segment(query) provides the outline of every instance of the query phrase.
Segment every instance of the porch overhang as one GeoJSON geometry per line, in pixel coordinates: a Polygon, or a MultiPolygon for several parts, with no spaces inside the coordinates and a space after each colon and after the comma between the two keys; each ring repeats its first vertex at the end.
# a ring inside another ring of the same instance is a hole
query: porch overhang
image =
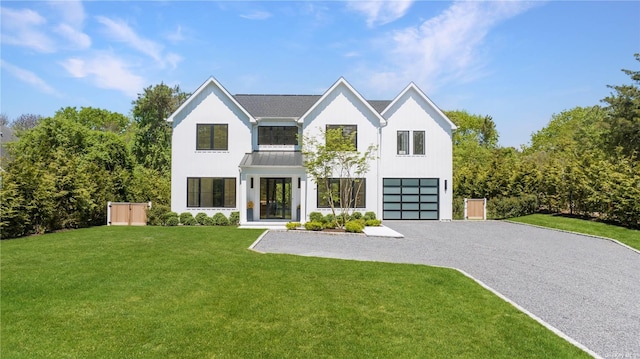
{"type": "Polygon", "coordinates": [[[302,153],[295,151],[253,151],[255,152],[245,154],[239,165],[240,169],[247,168],[272,168],[276,167],[295,168],[302,169],[302,153]]]}

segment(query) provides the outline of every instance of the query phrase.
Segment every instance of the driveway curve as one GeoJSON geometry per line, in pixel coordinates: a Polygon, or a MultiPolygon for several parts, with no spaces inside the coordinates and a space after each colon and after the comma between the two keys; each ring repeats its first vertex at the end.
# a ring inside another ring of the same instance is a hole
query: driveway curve
{"type": "Polygon", "coordinates": [[[385,221],[385,225],[405,235],[403,239],[372,237],[357,235],[332,235],[329,241],[326,234],[296,231],[270,231],[252,248],[258,251],[335,258],[432,265],[456,268],[462,270],[564,333],[593,352],[605,358],[640,358],[640,254],[609,240],[499,221],[473,222],[454,221],[449,222],[385,221]]]}

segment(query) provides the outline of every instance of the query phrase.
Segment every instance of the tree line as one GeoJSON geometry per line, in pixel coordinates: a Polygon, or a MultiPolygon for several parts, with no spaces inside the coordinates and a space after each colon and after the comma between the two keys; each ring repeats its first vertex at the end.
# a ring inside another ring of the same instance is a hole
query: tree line
{"type": "MultiPolygon", "coordinates": [[[[640,151],[640,71],[622,70],[632,79],[632,85],[609,86],[611,94],[602,100],[603,106],[576,107],[554,115],[546,127],[532,134],[530,143],[519,149],[497,146],[498,134],[490,116],[471,115],[463,111],[453,111],[446,113],[458,128],[453,138],[454,164],[454,218],[463,218],[463,198],[487,198],[489,218],[506,218],[537,212],[560,213],[595,218],[634,228],[640,227],[640,167],[637,162],[640,151]]],[[[640,55],[636,53],[635,58],[640,62],[640,55]]]]}
{"type": "MultiPolygon", "coordinates": [[[[146,87],[132,103],[130,117],[103,109],[66,107],[46,119],[36,115],[24,115],[10,123],[3,115],[0,125],[13,129],[17,141],[3,144],[7,154],[0,164],[0,234],[3,239],[63,229],[105,224],[107,201],[153,202],[154,206],[170,206],[171,125],[164,120],[190,96],[177,86],[171,87],[163,84],[146,87]]],[[[463,198],[487,198],[489,218],[507,218],[537,212],[563,213],[596,218],[635,228],[640,227],[640,96],[640,71],[623,70],[633,81],[628,85],[610,86],[612,93],[599,105],[569,109],[553,116],[547,126],[532,135],[530,143],[518,149],[498,146],[499,133],[491,116],[474,115],[463,111],[450,111],[445,113],[459,127],[453,137],[453,164],[454,218],[463,218],[463,198]]]]}
{"type": "Polygon", "coordinates": [[[7,157],[2,159],[0,202],[0,227],[2,239],[42,233],[63,229],[84,227],[104,224],[106,220],[107,202],[151,202],[156,206],[170,206],[170,147],[171,125],[164,120],[189,96],[178,88],[162,84],[145,88],[132,103],[131,117],[103,109],[84,107],[80,109],[69,107],[60,109],[51,117],[43,118],[36,115],[24,115],[10,123],[4,117],[2,126],[7,126],[13,131],[17,141],[4,144],[7,157]]]}

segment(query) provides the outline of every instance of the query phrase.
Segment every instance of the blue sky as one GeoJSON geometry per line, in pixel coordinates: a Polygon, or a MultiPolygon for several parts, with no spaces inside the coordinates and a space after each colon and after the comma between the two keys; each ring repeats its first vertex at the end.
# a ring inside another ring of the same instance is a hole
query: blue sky
{"type": "Polygon", "coordinates": [[[639,69],[632,54],[640,52],[640,1],[461,2],[396,0],[392,1],[279,1],[244,2],[240,1],[155,1],[113,1],[1,2],[0,108],[11,120],[26,112],[50,117],[58,108],[69,106],[93,106],[129,115],[132,101],[145,87],[163,82],[191,92],[212,75],[232,93],[321,94],[343,75],[366,99],[392,99],[412,80],[441,108],[493,116],[500,134],[500,145],[517,147],[528,142],[531,134],[545,126],[554,114],[573,107],[597,105],[611,91],[605,86],[630,83],[630,79],[620,69],[639,69]]]}

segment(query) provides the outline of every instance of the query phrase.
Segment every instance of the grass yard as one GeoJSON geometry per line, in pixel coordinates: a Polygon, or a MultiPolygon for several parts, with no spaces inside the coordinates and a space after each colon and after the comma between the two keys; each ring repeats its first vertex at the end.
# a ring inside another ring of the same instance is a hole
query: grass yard
{"type": "Polygon", "coordinates": [[[1,341],[0,358],[258,358],[309,357],[358,358],[588,358],[586,354],[454,270],[413,265],[350,261],[255,253],[246,249],[259,235],[261,231],[214,227],[98,227],[1,242],[1,341]]]}
{"type": "Polygon", "coordinates": [[[636,249],[640,250],[640,231],[594,221],[543,214],[534,214],[521,217],[509,219],[512,221],[536,225],[546,227],[593,235],[614,239],[636,249]]]}

